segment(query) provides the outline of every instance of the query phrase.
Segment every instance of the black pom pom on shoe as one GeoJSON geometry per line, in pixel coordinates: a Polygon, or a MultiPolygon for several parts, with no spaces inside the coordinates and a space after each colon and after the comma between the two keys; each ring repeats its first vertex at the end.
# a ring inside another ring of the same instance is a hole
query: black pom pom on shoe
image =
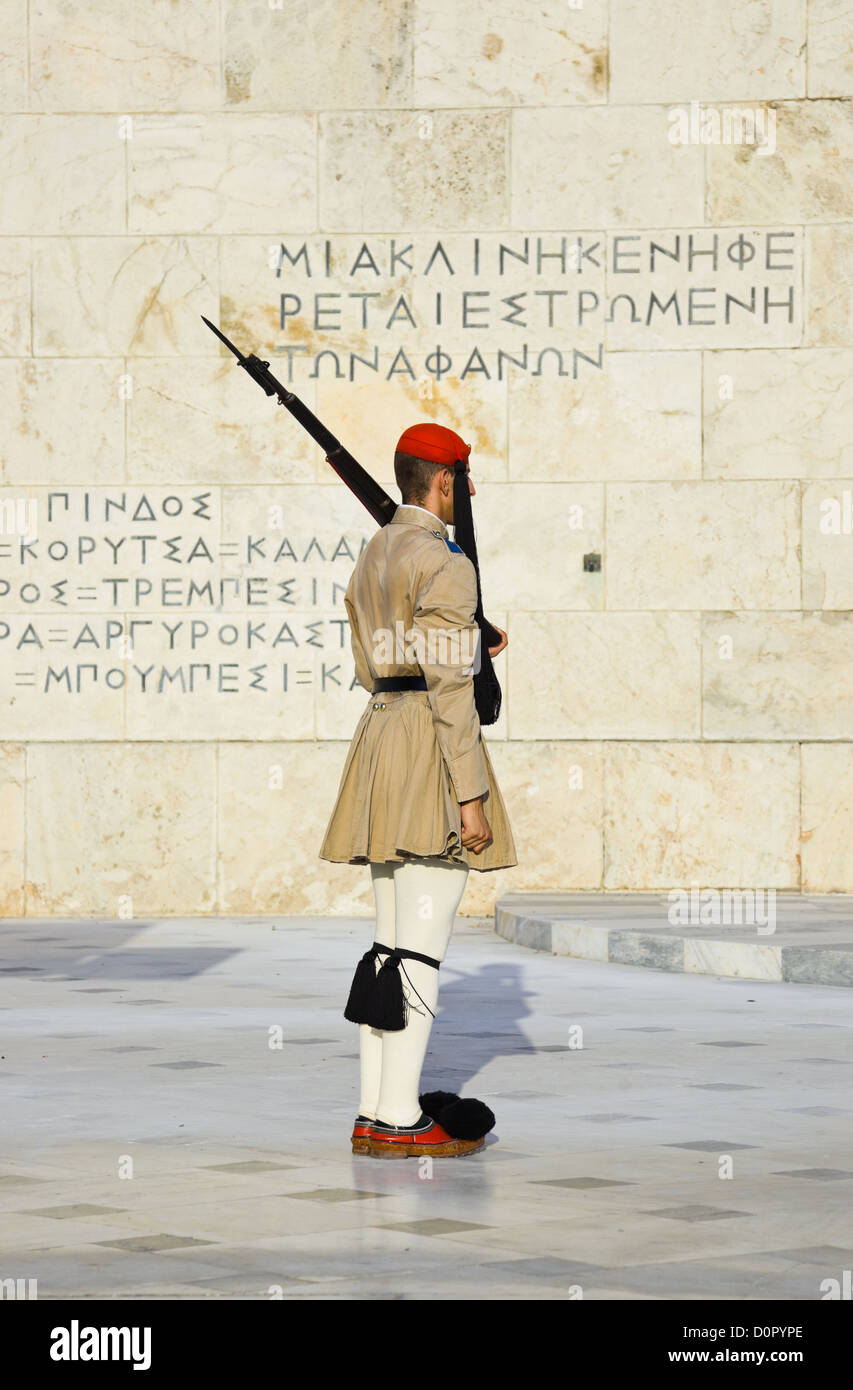
{"type": "Polygon", "coordinates": [[[461,1098],[448,1092],[430,1092],[419,1097],[419,1101],[425,1113],[437,1122],[451,1137],[466,1140],[475,1140],[483,1137],[495,1126],[496,1120],[494,1113],[485,1103],[473,1098],[461,1098]]]}
{"type": "Polygon", "coordinates": [[[437,1122],[439,1114],[443,1107],[458,1101],[460,1097],[454,1093],[439,1090],[422,1094],[419,1098],[419,1102],[424,1113],[437,1122]]]}
{"type": "Polygon", "coordinates": [[[483,1102],[472,1098],[462,1098],[443,1107],[438,1122],[452,1137],[465,1140],[481,1138],[493,1128],[496,1122],[495,1116],[491,1109],[483,1102]]]}

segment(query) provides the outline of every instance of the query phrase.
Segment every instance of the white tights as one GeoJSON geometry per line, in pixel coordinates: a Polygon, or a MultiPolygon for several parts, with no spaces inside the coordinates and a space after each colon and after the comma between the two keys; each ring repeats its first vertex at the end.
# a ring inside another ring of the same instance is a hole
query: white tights
{"type": "MultiPolygon", "coordinates": [[[[398,1031],[383,1031],[359,1024],[361,1092],[359,1114],[395,1125],[415,1124],[422,1111],[418,1100],[420,1076],[424,1062],[439,991],[439,971],[426,963],[403,957],[399,976],[408,1003],[406,1028],[398,1031]]],[[[369,864],[376,903],[375,941],[387,947],[417,951],[440,961],[444,959],[470,867],[444,859],[423,857],[404,861],[369,864]]],[[[376,961],[377,973],[385,956],[376,961]]]]}

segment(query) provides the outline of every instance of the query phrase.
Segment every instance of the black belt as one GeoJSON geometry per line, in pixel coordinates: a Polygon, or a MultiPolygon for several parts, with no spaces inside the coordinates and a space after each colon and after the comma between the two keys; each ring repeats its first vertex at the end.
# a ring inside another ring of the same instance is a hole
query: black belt
{"type": "Polygon", "coordinates": [[[417,690],[427,691],[426,677],[422,674],[415,676],[376,678],[371,694],[376,694],[388,691],[417,690]]]}

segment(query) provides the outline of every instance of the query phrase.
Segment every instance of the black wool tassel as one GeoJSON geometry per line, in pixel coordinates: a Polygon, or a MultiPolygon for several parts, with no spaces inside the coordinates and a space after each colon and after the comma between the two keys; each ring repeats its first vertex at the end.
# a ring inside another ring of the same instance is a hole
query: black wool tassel
{"type": "Polygon", "coordinates": [[[436,1121],[442,1108],[461,1099],[458,1094],[440,1090],[424,1093],[419,1096],[419,1101],[422,1111],[436,1121]]]}
{"type": "Polygon", "coordinates": [[[496,1124],[495,1114],[485,1103],[473,1098],[460,1098],[457,1094],[443,1091],[421,1093],[419,1100],[422,1110],[453,1137],[461,1139],[477,1139],[486,1135],[496,1124]]]}
{"type": "Polygon", "coordinates": [[[373,1022],[369,1016],[372,1012],[373,997],[376,986],[376,954],[372,948],[358,962],[352,982],[348,1000],[344,1012],[344,1017],[349,1021],[360,1024],[373,1022]]]}
{"type": "Polygon", "coordinates": [[[472,1098],[459,1098],[441,1107],[436,1120],[446,1132],[455,1138],[466,1140],[483,1138],[495,1125],[496,1119],[493,1111],[482,1101],[472,1098]]]}
{"type": "Polygon", "coordinates": [[[399,957],[394,952],[386,957],[378,974],[370,1003],[370,1016],[367,1020],[373,1028],[388,1031],[398,1031],[406,1028],[406,1003],[403,992],[399,966],[399,957]]]}

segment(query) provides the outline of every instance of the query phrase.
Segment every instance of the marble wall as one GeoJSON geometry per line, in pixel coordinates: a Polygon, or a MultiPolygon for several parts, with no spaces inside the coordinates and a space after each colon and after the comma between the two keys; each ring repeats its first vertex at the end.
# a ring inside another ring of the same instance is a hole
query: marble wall
{"type": "Polygon", "coordinates": [[[708,885],[853,892],[853,20],[845,0],[542,0],[533,10],[496,0],[130,0],[0,0],[0,405],[5,423],[0,476],[0,913],[17,916],[371,912],[368,870],[317,858],[351,734],[367,697],[354,682],[342,597],[355,557],[375,526],[292,418],[271,404],[200,322],[202,313],[266,360],[395,497],[392,450],[400,431],[421,418],[444,422],[470,440],[485,611],[510,634],[498,665],[505,705],[487,740],[517,838],[518,868],[470,877],[461,911],[485,914],[507,889],[647,890],[708,885]]]}

